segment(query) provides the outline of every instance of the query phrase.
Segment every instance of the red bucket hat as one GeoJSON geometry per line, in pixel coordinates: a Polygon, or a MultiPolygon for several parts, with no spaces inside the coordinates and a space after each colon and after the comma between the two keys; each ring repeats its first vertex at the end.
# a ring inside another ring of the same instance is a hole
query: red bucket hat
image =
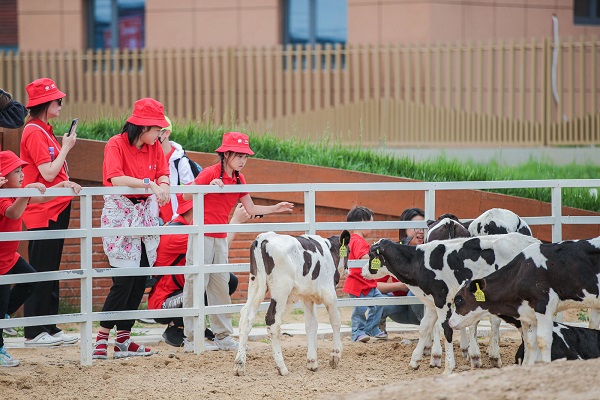
{"type": "Polygon", "coordinates": [[[183,195],[180,193],[176,195],[177,201],[178,203],[177,214],[182,215],[186,212],[193,208],[193,199],[187,200],[183,200],[183,195]]]}
{"type": "Polygon", "coordinates": [[[228,132],[223,135],[222,144],[218,149],[214,150],[219,153],[224,153],[228,151],[245,154],[252,155],[256,154],[249,148],[249,139],[247,135],[240,132],[228,132]]]}
{"type": "Polygon", "coordinates": [[[20,166],[28,165],[29,163],[22,160],[13,152],[9,150],[5,151],[0,151],[0,175],[5,177],[20,166]]]}
{"type": "Polygon", "coordinates": [[[28,94],[28,102],[25,108],[30,108],[38,105],[63,98],[67,95],[58,89],[54,81],[48,78],[41,78],[36,80],[35,80],[26,86],[26,90],[28,94]]]}
{"type": "Polygon", "coordinates": [[[156,100],[151,98],[143,98],[135,102],[133,112],[131,116],[125,121],[140,126],[157,126],[161,128],[166,128],[170,125],[165,118],[164,108],[162,104],[156,100]]]}

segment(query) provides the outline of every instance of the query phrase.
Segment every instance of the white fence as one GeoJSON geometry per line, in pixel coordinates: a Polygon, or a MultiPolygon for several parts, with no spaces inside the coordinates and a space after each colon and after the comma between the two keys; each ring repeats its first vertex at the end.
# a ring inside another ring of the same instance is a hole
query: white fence
{"type": "MultiPolygon", "coordinates": [[[[115,228],[107,229],[92,226],[92,197],[107,194],[145,194],[142,189],[96,187],[83,189],[80,193],[80,228],[57,231],[11,232],[0,232],[0,241],[29,240],[60,238],[78,238],[81,242],[81,269],[18,275],[0,276],[0,284],[10,284],[40,281],[80,279],[81,283],[81,307],[79,313],[0,320],[0,328],[67,323],[81,323],[81,363],[89,366],[92,362],[92,322],[97,321],[148,318],[193,316],[196,333],[194,347],[196,354],[204,349],[203,322],[207,314],[234,313],[239,312],[243,304],[237,304],[205,307],[203,301],[204,273],[225,272],[248,272],[249,264],[237,264],[203,265],[204,249],[200,240],[207,232],[262,232],[270,230],[281,232],[294,232],[303,231],[311,235],[321,231],[364,229],[389,229],[425,227],[425,222],[378,221],[370,222],[316,222],[316,194],[320,192],[348,192],[367,191],[371,193],[401,191],[425,191],[425,220],[434,219],[436,191],[449,190],[515,188],[549,188],[552,194],[551,215],[540,217],[522,216],[529,225],[553,225],[552,238],[554,242],[562,240],[562,224],[600,224],[600,216],[562,216],[562,188],[600,187],[600,179],[581,180],[508,181],[478,182],[447,182],[443,183],[415,182],[288,184],[277,185],[251,184],[244,187],[246,192],[304,193],[304,222],[290,223],[249,223],[238,225],[197,225],[154,228],[115,228]],[[197,274],[194,280],[194,293],[198,293],[191,308],[160,310],[138,310],[114,312],[92,312],[92,279],[119,276],[169,275],[177,273],[197,274]],[[119,235],[142,235],[151,234],[191,234],[193,238],[193,265],[184,267],[142,268],[92,268],[92,238],[119,235]]],[[[194,208],[193,221],[203,221],[205,193],[238,193],[240,189],[234,185],[221,188],[214,186],[177,187],[176,193],[193,193],[194,208]]],[[[417,304],[419,300],[408,298],[391,298],[387,299],[342,299],[337,303],[339,307],[360,305],[417,304]]],[[[1,189],[0,197],[28,197],[40,195],[38,189],[1,189]]],[[[44,196],[72,195],[71,189],[48,189],[44,196]]],[[[357,267],[364,265],[364,261],[353,261],[350,266],[357,267]]],[[[261,310],[267,310],[267,302],[261,304],[261,310]]]]}

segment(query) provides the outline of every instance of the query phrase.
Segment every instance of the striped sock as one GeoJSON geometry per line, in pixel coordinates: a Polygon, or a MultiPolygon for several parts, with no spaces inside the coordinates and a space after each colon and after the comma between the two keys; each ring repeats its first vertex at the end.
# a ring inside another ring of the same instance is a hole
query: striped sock
{"type": "MultiPolygon", "coordinates": [[[[117,331],[117,337],[116,341],[119,343],[123,343],[130,339],[130,331],[126,331],[125,330],[121,331],[117,331]]],[[[130,341],[127,351],[136,352],[139,347],[140,346],[132,341],[130,341]]]]}
{"type": "MultiPolygon", "coordinates": [[[[96,344],[95,347],[93,354],[97,356],[100,355],[106,356],[107,350],[107,344],[103,343],[101,344],[96,344]]],[[[102,340],[108,341],[109,335],[109,333],[98,332],[97,339],[96,337],[96,342],[98,342],[102,340]]]]}

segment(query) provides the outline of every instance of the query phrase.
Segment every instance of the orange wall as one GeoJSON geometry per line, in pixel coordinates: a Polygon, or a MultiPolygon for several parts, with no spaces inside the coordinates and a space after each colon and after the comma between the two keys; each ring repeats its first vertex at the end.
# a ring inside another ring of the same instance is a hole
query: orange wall
{"type": "MultiPolygon", "coordinates": [[[[551,36],[551,17],[553,13],[559,17],[559,30],[561,37],[600,34],[600,27],[573,26],[573,0],[507,0],[502,2],[488,0],[348,0],[348,44],[443,43],[454,41],[514,39],[551,36]]],[[[282,44],[282,0],[146,0],[146,48],[186,48],[240,46],[270,46],[282,44]]],[[[19,28],[19,48],[23,50],[54,49],[86,49],[86,0],[18,0],[19,28]]]]}

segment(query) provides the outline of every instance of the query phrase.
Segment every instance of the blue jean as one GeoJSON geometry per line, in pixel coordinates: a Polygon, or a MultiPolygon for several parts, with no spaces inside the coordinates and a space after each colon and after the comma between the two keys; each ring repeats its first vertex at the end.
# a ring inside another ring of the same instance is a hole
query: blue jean
{"type": "MultiPolygon", "coordinates": [[[[414,304],[412,305],[391,305],[383,306],[382,315],[382,319],[384,320],[390,317],[393,321],[398,323],[419,325],[424,313],[424,304],[414,304]]],[[[410,290],[406,296],[415,296],[410,290]]],[[[387,294],[387,296],[394,297],[393,293],[387,294]]]]}
{"type": "MultiPolygon", "coordinates": [[[[359,306],[354,308],[351,318],[352,334],[352,341],[356,341],[361,335],[375,336],[381,332],[379,328],[379,323],[382,316],[383,306],[359,306]]],[[[350,294],[350,298],[373,298],[385,296],[376,288],[373,288],[367,295],[361,294],[357,296],[350,294]]]]}

